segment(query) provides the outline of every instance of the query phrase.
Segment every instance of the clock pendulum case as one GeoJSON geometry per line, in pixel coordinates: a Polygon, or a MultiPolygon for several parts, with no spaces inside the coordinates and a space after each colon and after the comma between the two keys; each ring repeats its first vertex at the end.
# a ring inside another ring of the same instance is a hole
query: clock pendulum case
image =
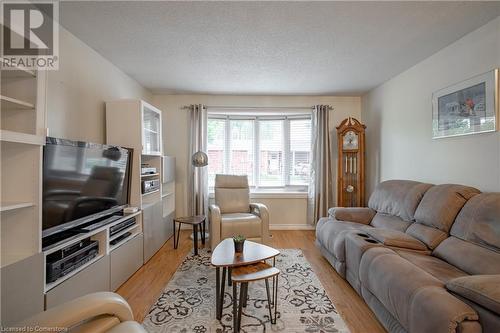
{"type": "Polygon", "coordinates": [[[337,198],[337,206],[342,207],[360,207],[365,205],[365,149],[365,130],[366,126],[360,123],[357,119],[349,117],[341,122],[337,128],[338,148],[338,163],[337,198]]]}

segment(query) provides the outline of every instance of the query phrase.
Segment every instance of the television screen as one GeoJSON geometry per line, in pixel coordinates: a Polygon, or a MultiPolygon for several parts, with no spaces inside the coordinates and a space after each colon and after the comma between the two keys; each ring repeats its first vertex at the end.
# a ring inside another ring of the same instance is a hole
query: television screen
{"type": "Polygon", "coordinates": [[[63,230],[85,224],[96,214],[105,212],[124,205],[128,202],[130,150],[119,147],[69,140],[52,138],[48,137],[44,147],[43,160],[43,195],[42,212],[43,238],[63,230]]]}

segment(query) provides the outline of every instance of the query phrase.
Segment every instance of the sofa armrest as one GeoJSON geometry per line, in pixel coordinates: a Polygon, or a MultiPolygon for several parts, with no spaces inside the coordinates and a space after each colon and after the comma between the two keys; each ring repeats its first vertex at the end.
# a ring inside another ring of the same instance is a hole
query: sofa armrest
{"type": "Polygon", "coordinates": [[[86,295],[64,303],[34,316],[17,325],[19,327],[27,327],[31,326],[44,327],[53,327],[70,328],[83,322],[99,316],[106,315],[115,317],[121,322],[129,321],[133,320],[133,314],[131,309],[127,302],[118,294],[110,292],[99,292],[86,295]]]}
{"type": "Polygon", "coordinates": [[[262,243],[265,244],[269,244],[270,242],[269,225],[269,215],[267,207],[264,204],[260,203],[250,203],[250,212],[255,215],[259,217],[261,220],[261,233],[262,243]]]}
{"type": "Polygon", "coordinates": [[[335,207],[328,210],[329,217],[334,218],[340,221],[346,221],[359,223],[367,225],[371,222],[376,213],[376,211],[370,208],[366,207],[335,207]]]}
{"type": "Polygon", "coordinates": [[[214,250],[216,246],[220,243],[221,239],[220,240],[221,234],[221,211],[219,206],[215,204],[210,204],[208,210],[208,215],[210,226],[210,241],[211,249],[214,250]]]}
{"type": "Polygon", "coordinates": [[[487,309],[499,315],[500,315],[500,275],[475,275],[471,276],[467,276],[453,279],[446,284],[446,288],[450,291],[487,309]]]}

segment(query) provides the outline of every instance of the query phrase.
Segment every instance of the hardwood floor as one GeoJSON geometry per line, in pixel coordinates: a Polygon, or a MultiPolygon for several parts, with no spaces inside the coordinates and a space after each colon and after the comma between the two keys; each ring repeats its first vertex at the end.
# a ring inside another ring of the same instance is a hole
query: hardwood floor
{"type": "MultiPolygon", "coordinates": [[[[386,332],[369,308],[346,281],[342,279],[322,256],[314,245],[315,236],[314,231],[281,231],[273,230],[272,246],[278,248],[296,248],[301,249],[339,312],[353,333],[360,332],[386,332]]],[[[188,238],[191,231],[182,231],[178,249],[174,251],[172,238],[139,270],[126,282],[118,289],[118,293],[127,299],[132,308],[137,321],[142,322],[148,311],[185,257],[192,249],[192,240],[188,238]]]]}

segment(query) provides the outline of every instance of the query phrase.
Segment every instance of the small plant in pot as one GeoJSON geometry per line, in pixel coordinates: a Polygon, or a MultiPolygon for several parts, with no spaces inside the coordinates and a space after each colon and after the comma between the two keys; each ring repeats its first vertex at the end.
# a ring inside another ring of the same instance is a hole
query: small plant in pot
{"type": "Polygon", "coordinates": [[[237,253],[241,253],[243,252],[244,244],[246,238],[244,236],[240,235],[233,237],[235,252],[237,253]]]}

